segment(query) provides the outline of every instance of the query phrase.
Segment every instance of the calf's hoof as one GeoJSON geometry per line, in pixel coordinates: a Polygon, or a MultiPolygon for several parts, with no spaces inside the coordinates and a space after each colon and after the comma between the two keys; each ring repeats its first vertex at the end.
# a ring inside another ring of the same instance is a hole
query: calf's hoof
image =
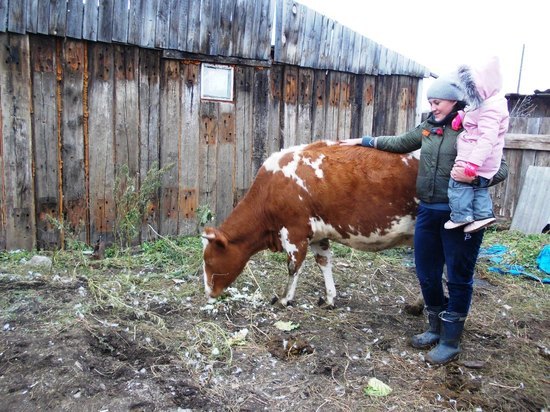
{"type": "Polygon", "coordinates": [[[334,302],[330,303],[327,303],[325,299],[323,297],[319,297],[318,301],[318,305],[319,307],[323,307],[325,309],[332,310],[336,308],[334,302]]]}

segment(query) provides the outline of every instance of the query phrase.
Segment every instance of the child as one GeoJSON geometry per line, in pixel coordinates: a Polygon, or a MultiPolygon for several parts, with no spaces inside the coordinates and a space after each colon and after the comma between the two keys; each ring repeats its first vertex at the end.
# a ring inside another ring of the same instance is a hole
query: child
{"type": "Polygon", "coordinates": [[[466,175],[475,178],[471,184],[461,183],[450,178],[448,194],[451,210],[450,220],[443,225],[447,229],[452,229],[466,225],[463,232],[470,233],[475,232],[494,222],[495,218],[492,209],[492,203],[488,188],[490,181],[499,168],[503,152],[504,142],[504,136],[508,128],[509,115],[506,97],[500,93],[502,86],[502,79],[498,60],[495,56],[482,66],[476,67],[461,66],[458,70],[459,82],[465,94],[467,106],[461,114],[464,130],[457,138],[457,154],[454,167],[463,167],[466,175]]]}

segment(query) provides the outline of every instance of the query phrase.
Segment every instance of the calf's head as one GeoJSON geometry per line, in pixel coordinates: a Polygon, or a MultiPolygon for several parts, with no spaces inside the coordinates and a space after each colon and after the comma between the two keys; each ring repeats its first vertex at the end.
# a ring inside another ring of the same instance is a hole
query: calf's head
{"type": "Polygon", "coordinates": [[[207,296],[214,298],[219,296],[238,276],[242,271],[246,263],[247,259],[239,245],[232,244],[222,232],[214,228],[207,227],[202,235],[203,241],[203,271],[205,290],[207,296]]]}

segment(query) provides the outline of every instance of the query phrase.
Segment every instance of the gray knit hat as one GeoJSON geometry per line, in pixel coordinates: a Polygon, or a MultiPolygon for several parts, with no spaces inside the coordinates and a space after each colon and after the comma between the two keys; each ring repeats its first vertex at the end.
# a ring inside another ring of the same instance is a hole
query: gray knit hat
{"type": "Polygon", "coordinates": [[[464,93],[458,84],[458,79],[456,80],[451,77],[447,76],[437,78],[430,86],[427,91],[427,98],[430,99],[432,98],[459,101],[464,101],[464,93]]]}

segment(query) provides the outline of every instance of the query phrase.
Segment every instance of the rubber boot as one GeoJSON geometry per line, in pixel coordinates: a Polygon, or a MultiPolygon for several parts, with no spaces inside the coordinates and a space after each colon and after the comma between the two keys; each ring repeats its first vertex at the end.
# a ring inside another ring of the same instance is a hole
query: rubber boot
{"type": "Polygon", "coordinates": [[[440,365],[445,364],[457,358],[461,350],[459,346],[464,327],[466,316],[467,315],[453,312],[442,312],[439,316],[441,320],[441,330],[440,339],[438,345],[429,352],[425,357],[426,361],[432,364],[440,365]]]}
{"type": "Polygon", "coordinates": [[[439,342],[440,337],[441,323],[439,315],[445,310],[445,306],[428,306],[426,307],[429,326],[428,330],[420,334],[414,335],[411,339],[410,343],[414,348],[423,349],[428,348],[439,342]]]}

